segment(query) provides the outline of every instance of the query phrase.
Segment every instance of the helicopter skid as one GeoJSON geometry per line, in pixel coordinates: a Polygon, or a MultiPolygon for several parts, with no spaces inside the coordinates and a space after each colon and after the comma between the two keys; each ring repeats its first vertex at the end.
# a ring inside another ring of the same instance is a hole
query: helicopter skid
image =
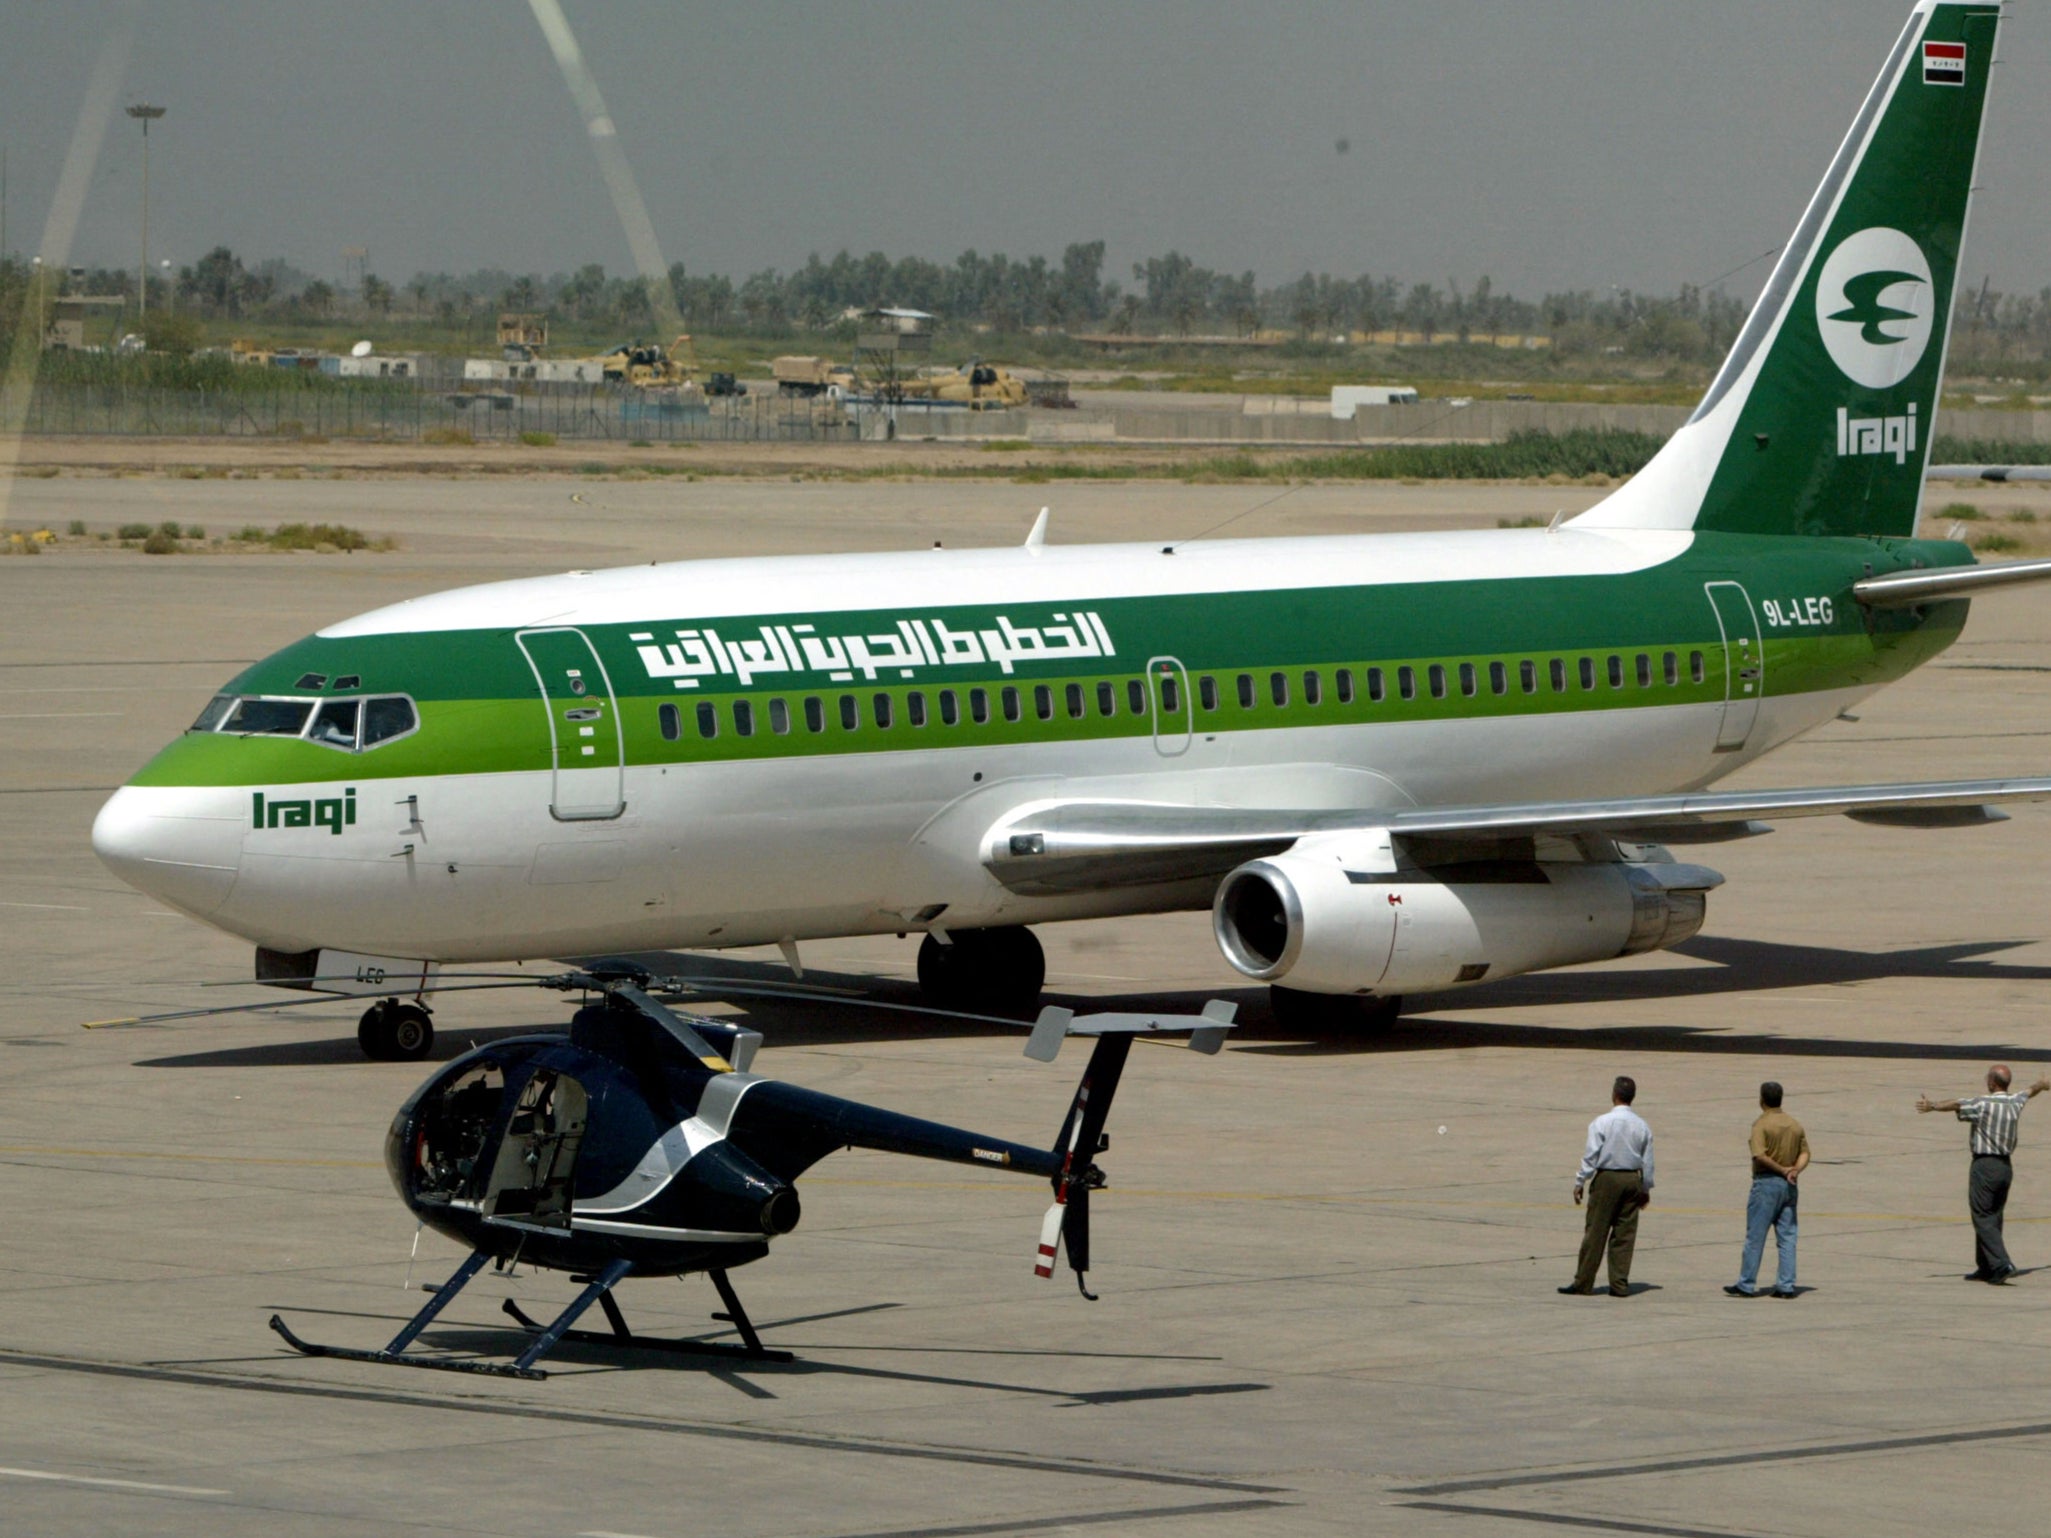
{"type": "Polygon", "coordinates": [[[545,1371],[535,1368],[523,1368],[515,1364],[465,1359],[408,1356],[388,1349],[369,1350],[334,1346],[305,1341],[295,1335],[278,1315],[273,1314],[268,1323],[295,1351],[310,1357],[326,1357],[427,1369],[513,1377],[528,1380],[544,1380],[550,1375],[545,1371]]]}
{"type": "MultiPolygon", "coordinates": [[[[633,1333],[609,1290],[598,1298],[611,1327],[610,1333],[575,1329],[563,1331],[558,1338],[581,1343],[760,1362],[790,1363],[796,1360],[794,1353],[764,1347],[723,1270],[709,1272],[729,1311],[712,1316],[732,1325],[743,1340],[738,1344],[641,1336],[633,1333]]],[[[540,1334],[545,1327],[525,1313],[512,1298],[503,1300],[503,1310],[526,1330],[540,1334]]]]}

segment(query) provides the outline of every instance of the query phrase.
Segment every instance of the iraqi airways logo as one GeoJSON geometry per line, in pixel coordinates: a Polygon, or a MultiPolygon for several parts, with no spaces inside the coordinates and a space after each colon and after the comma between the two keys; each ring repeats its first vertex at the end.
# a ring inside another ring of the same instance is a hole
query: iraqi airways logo
{"type": "Polygon", "coordinates": [[[1832,360],[1852,382],[1870,389],[1885,389],[1898,383],[1912,372],[1926,351],[1932,329],[1933,287],[1928,263],[1918,244],[1901,230],[1873,226],[1855,233],[1839,244],[1823,265],[1815,294],[1819,332],[1832,360]]]}

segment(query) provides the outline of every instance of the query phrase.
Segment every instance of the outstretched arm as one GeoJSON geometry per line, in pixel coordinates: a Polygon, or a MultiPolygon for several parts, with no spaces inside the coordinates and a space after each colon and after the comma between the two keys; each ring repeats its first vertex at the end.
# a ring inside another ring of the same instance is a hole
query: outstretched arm
{"type": "MultiPolygon", "coordinates": [[[[1955,1112],[1959,1107],[1960,1103],[1957,1099],[1933,1101],[1926,1096],[1919,1096],[1916,1106],[1918,1113],[1926,1113],[1934,1111],[1947,1112],[1955,1112]]],[[[2051,1082],[2047,1082],[2045,1087],[2051,1088],[2051,1082]]]]}

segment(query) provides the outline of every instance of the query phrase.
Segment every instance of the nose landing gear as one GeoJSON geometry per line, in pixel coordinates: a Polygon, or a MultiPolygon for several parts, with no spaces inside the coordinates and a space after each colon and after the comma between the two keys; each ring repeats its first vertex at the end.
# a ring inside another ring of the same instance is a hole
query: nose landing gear
{"type": "Polygon", "coordinates": [[[434,1032],[429,1011],[422,1004],[386,998],[372,1005],[361,1018],[358,1029],[358,1041],[366,1057],[375,1061],[416,1061],[426,1058],[433,1049],[434,1032]]]}

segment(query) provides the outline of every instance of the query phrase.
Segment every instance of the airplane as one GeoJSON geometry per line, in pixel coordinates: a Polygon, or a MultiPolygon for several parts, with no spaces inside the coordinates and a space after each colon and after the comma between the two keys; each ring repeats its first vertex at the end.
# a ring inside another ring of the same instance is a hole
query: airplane
{"type": "Polygon", "coordinates": [[[1054,1005],[1043,1010],[1024,1049],[1029,1057],[1052,1062],[1067,1035],[1095,1037],[1094,1050],[1051,1147],[1033,1147],[820,1093],[750,1072],[762,1035],[729,1022],[682,1014],[665,1002],[678,988],[617,957],[580,970],[518,982],[585,996],[568,1030],[492,1041],[439,1068],[400,1108],[386,1136],[385,1162],[396,1191],[417,1220],[464,1245],[469,1255],[386,1346],[374,1350],[306,1342],[274,1313],[270,1327],[303,1355],[536,1379],[548,1376],[537,1364],[563,1340],[790,1362],[790,1353],[765,1349],[726,1273],[761,1258],[800,1222],[799,1176],[835,1150],[858,1147],[1046,1178],[1055,1196],[1041,1225],[1034,1274],[1049,1279],[1063,1253],[1083,1298],[1095,1301],[1088,1287],[1090,1194],[1107,1183],[1095,1159],[1110,1146],[1103,1129],[1135,1039],[1186,1031],[1192,1050],[1216,1055],[1233,1023],[1234,1005],[1213,1001],[1200,1016],[1101,1014],[1080,1018],[1054,1005]],[[504,1308],[532,1337],[511,1363],[406,1352],[488,1262],[502,1270],[524,1259],[532,1266],[570,1272],[583,1289],[544,1327],[507,1300],[504,1308]],[[613,1293],[630,1276],[710,1275],[740,1344],[641,1337],[631,1332],[613,1293]],[[609,1336],[572,1327],[596,1303],[612,1328],[609,1336]]]}
{"type": "Polygon", "coordinates": [[[1543,529],[1053,547],[1040,520],[1022,547],[692,561],[501,582],[423,596],[328,626],[241,672],[98,813],[92,842],[113,872],[173,907],[255,944],[259,980],[373,997],[358,1034],[371,1056],[423,1057],[434,1034],[420,989],[444,964],[765,945],[868,934],[921,934],[917,976],[936,1007],[1029,1013],[1045,981],[1034,924],[1207,908],[1224,961],[1269,988],[1276,1016],[1304,1029],[1389,1020],[1416,995],[1680,944],[1699,930],[1719,874],[1672,851],[1766,831],[1766,818],[1838,814],[1882,825],[1947,828],[1999,820],[2001,803],[2051,797],[2051,777],[1722,792],[1707,788],[1938,655],[1961,633],[1973,594],[2051,575],[2051,560],[1979,565],[1965,543],[1915,537],[1999,14],[1996,4],[1920,0],[1700,405],[1642,472],[1582,514],[1543,529]]]}

